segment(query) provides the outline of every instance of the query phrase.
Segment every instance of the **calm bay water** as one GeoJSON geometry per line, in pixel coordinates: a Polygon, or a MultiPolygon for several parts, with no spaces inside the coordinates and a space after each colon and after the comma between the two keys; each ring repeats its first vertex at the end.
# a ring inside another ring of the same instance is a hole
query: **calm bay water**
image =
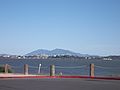
{"type": "Polygon", "coordinates": [[[51,60],[0,60],[0,65],[8,64],[11,65],[12,69],[14,72],[15,73],[23,73],[23,68],[24,64],[28,64],[29,66],[29,73],[33,74],[37,74],[38,72],[38,65],[41,64],[42,64],[41,69],[41,73],[44,74],[48,74],[49,72],[49,66],[51,65],[55,65],[56,67],[56,72],[58,75],[61,71],[63,74],[64,75],[89,75],[89,65],[92,63],[96,64],[95,65],[95,75],[104,75],[102,76],[109,75],[116,75],[116,76],[120,75],[120,60],[105,61],[101,60],[82,60],[76,59],[72,60],[66,59],[56,59],[58,60],[53,59],[51,60]]]}

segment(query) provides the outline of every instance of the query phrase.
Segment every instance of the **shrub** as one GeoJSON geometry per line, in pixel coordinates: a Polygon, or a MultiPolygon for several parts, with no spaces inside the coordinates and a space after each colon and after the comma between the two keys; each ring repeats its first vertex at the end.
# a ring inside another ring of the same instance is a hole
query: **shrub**
{"type": "MultiPolygon", "coordinates": [[[[4,66],[0,66],[0,73],[5,73],[5,67],[4,66]]],[[[9,67],[8,69],[8,73],[12,73],[12,71],[9,67]]]]}

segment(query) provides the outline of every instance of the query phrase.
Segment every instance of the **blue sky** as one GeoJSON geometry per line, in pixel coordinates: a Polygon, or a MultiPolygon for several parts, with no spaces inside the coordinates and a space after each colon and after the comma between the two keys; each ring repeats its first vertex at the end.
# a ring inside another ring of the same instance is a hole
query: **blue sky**
{"type": "Polygon", "coordinates": [[[22,55],[37,49],[47,49],[51,50],[55,48],[59,48],[66,49],[85,54],[98,55],[120,55],[120,0],[0,0],[0,53],[16,54],[20,54],[22,55]]]}

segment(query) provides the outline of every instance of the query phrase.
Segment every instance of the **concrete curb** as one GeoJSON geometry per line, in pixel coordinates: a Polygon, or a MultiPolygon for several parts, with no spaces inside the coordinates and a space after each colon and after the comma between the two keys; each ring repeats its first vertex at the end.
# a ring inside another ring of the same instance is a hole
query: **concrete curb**
{"type": "Polygon", "coordinates": [[[6,76],[8,75],[4,76],[0,76],[0,79],[5,78],[34,78],[32,79],[37,78],[35,79],[39,78],[37,79],[46,78],[74,78],[72,79],[76,78],[81,79],[79,78],[83,79],[81,78],[86,79],[96,79],[109,80],[120,80],[120,77],[97,77],[83,76],[45,76],[31,75],[12,75],[6,76]]]}

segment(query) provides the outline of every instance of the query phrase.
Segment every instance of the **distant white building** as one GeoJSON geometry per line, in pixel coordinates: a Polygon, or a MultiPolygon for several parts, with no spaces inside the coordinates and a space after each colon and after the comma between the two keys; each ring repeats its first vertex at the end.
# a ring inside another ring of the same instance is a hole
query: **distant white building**
{"type": "Polygon", "coordinates": [[[109,60],[109,61],[113,59],[109,58],[103,58],[103,60],[109,60]]]}

